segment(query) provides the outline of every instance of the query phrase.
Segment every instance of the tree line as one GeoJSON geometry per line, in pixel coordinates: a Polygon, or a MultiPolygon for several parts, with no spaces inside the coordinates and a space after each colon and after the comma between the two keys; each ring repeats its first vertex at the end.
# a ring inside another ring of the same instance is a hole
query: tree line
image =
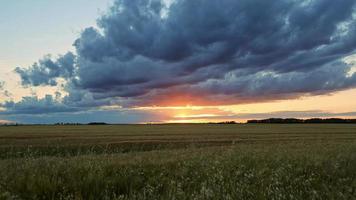
{"type": "Polygon", "coordinates": [[[247,123],[251,124],[260,123],[282,124],[296,124],[301,123],[312,124],[317,123],[315,124],[330,123],[339,123],[343,124],[348,123],[348,124],[353,123],[351,124],[356,124],[356,119],[351,119],[331,118],[325,118],[327,119],[319,118],[304,119],[290,118],[268,118],[270,119],[255,120],[257,119],[252,120],[248,120],[247,123]]]}

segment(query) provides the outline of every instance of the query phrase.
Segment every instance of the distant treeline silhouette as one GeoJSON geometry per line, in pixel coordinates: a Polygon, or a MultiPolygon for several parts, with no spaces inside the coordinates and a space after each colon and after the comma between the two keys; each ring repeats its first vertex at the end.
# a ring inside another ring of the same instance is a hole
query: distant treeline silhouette
{"type": "Polygon", "coordinates": [[[0,126],[19,126],[22,124],[14,123],[1,123],[0,126]]]}
{"type": "Polygon", "coordinates": [[[91,122],[86,125],[109,125],[107,123],[103,122],[91,122]]]}
{"type": "Polygon", "coordinates": [[[323,119],[321,118],[301,119],[291,118],[268,118],[270,119],[254,120],[249,120],[246,122],[250,124],[257,123],[262,123],[281,124],[295,124],[302,123],[311,124],[334,123],[355,123],[356,125],[356,119],[350,119],[332,118],[323,119]]]}
{"type": "Polygon", "coordinates": [[[86,124],[80,123],[57,123],[53,125],[109,125],[107,123],[103,122],[91,122],[86,124]]]}
{"type": "Polygon", "coordinates": [[[226,121],[222,122],[218,122],[215,124],[237,124],[237,122],[235,121],[226,121]]]}

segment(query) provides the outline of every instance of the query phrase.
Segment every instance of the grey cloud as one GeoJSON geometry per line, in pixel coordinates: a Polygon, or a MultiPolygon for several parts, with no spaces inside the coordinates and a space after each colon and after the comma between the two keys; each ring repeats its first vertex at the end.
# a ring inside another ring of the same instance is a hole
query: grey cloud
{"type": "MultiPolygon", "coordinates": [[[[31,124],[52,124],[61,122],[66,123],[79,123],[100,122],[125,124],[129,124],[147,122],[161,122],[167,118],[156,113],[139,111],[111,111],[97,110],[95,111],[89,111],[73,113],[66,113],[64,112],[47,114],[37,115],[25,115],[21,114],[13,115],[8,115],[3,118],[5,119],[15,121],[18,123],[31,124]]],[[[0,115],[1,118],[1,112],[0,115]]]]}
{"type": "Polygon", "coordinates": [[[6,109],[5,111],[0,111],[1,116],[2,115],[6,115],[27,114],[31,115],[34,114],[46,114],[50,113],[71,112],[76,112],[81,111],[77,108],[70,107],[64,104],[58,99],[55,98],[51,95],[47,95],[43,98],[39,98],[35,96],[25,97],[24,96],[22,100],[18,102],[11,101],[7,101],[4,103],[0,104],[0,107],[2,107],[6,109]]]}
{"type": "Polygon", "coordinates": [[[50,56],[46,56],[41,60],[37,63],[34,63],[30,68],[26,69],[21,68],[17,67],[14,72],[18,73],[21,77],[22,83],[24,85],[31,85],[36,86],[45,85],[49,85],[53,86],[57,85],[56,78],[70,78],[74,75],[75,56],[73,53],[69,52],[64,55],[59,57],[55,62],[50,56]]]}
{"type": "Polygon", "coordinates": [[[4,96],[8,97],[12,97],[12,93],[7,90],[6,90],[3,92],[4,96]]]}
{"type": "Polygon", "coordinates": [[[285,95],[298,93],[303,94],[321,94],[344,89],[351,88],[356,86],[356,74],[348,75],[348,73],[352,68],[343,62],[333,62],[319,68],[306,72],[299,72],[277,73],[273,71],[261,71],[248,75],[241,76],[237,73],[231,73],[227,75],[222,79],[209,80],[197,86],[199,89],[193,88],[192,90],[204,91],[208,94],[223,94],[228,95],[233,94],[237,97],[244,98],[242,97],[256,98],[260,97],[265,98],[269,96],[285,95]]]}
{"type": "Polygon", "coordinates": [[[4,81],[0,81],[0,94],[2,94],[6,97],[11,97],[12,95],[9,91],[5,89],[5,82],[4,81]]]}
{"type": "Polygon", "coordinates": [[[4,89],[5,82],[4,81],[0,81],[0,91],[4,89]]]}
{"type": "Polygon", "coordinates": [[[243,69],[230,72],[226,74],[223,78],[211,79],[191,85],[183,85],[171,87],[169,91],[162,89],[139,97],[131,98],[120,103],[127,106],[163,105],[167,106],[171,102],[175,103],[177,101],[183,103],[183,105],[223,105],[243,103],[262,102],[280,99],[285,99],[296,98],[305,95],[321,95],[356,87],[356,73],[350,74],[351,66],[339,61],[335,61],[313,70],[306,72],[301,71],[284,73],[277,73],[273,71],[254,71],[250,72],[243,69]]]}
{"type": "Polygon", "coordinates": [[[54,61],[47,58],[27,69],[16,68],[21,77],[24,85],[55,85],[58,77],[67,79],[69,96],[64,98],[66,105],[91,106],[119,103],[125,106],[152,105],[163,99],[169,99],[175,94],[202,99],[212,104],[217,101],[222,104],[292,98],[307,94],[321,94],[355,87],[356,80],[355,75],[349,77],[346,72],[351,68],[341,60],[347,56],[356,53],[356,29],[355,8],[356,0],[307,0],[303,1],[285,0],[264,1],[260,0],[176,0],[169,8],[160,0],[116,0],[111,9],[98,20],[99,30],[92,27],[83,30],[81,35],[74,43],[76,55],[70,54],[54,61]]]}

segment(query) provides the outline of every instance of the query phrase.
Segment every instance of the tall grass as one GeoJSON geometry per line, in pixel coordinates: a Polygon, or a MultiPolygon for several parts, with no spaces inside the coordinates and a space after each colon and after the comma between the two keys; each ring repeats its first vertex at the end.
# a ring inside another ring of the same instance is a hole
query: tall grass
{"type": "Polygon", "coordinates": [[[356,143],[351,141],[342,144],[330,142],[323,142],[311,143],[305,142],[278,144],[239,144],[227,147],[199,148],[189,148],[174,150],[165,149],[146,152],[135,152],[112,154],[97,154],[80,155],[69,157],[26,157],[0,160],[0,195],[2,199],[356,199],[356,143]]]}
{"type": "Polygon", "coordinates": [[[0,199],[140,199],[284,199],[356,199],[356,125],[201,125],[151,125],[99,126],[34,126],[0,127],[0,199]]]}

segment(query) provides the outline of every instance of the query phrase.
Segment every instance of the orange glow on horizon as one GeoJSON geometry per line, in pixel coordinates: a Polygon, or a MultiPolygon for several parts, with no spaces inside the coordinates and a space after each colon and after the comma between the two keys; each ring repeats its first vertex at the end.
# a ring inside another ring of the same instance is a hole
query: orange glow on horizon
{"type": "Polygon", "coordinates": [[[230,105],[194,105],[190,104],[183,106],[157,106],[137,107],[132,109],[137,110],[156,112],[160,112],[169,118],[163,122],[166,123],[198,123],[217,122],[228,121],[245,122],[249,119],[259,117],[244,117],[249,114],[262,114],[267,117],[271,114],[271,116],[276,116],[284,118],[289,116],[282,113],[286,111],[297,112],[301,112],[300,116],[295,118],[307,118],[316,117],[327,118],[320,114],[330,113],[331,117],[350,118],[355,118],[355,116],[342,115],[342,113],[351,112],[356,112],[356,101],[351,101],[356,98],[356,89],[349,90],[338,92],[329,95],[311,96],[305,96],[297,99],[279,100],[267,102],[230,105]],[[315,116],[311,115],[304,117],[303,112],[315,112],[315,116]],[[277,112],[281,112],[280,116],[277,112]]]}

